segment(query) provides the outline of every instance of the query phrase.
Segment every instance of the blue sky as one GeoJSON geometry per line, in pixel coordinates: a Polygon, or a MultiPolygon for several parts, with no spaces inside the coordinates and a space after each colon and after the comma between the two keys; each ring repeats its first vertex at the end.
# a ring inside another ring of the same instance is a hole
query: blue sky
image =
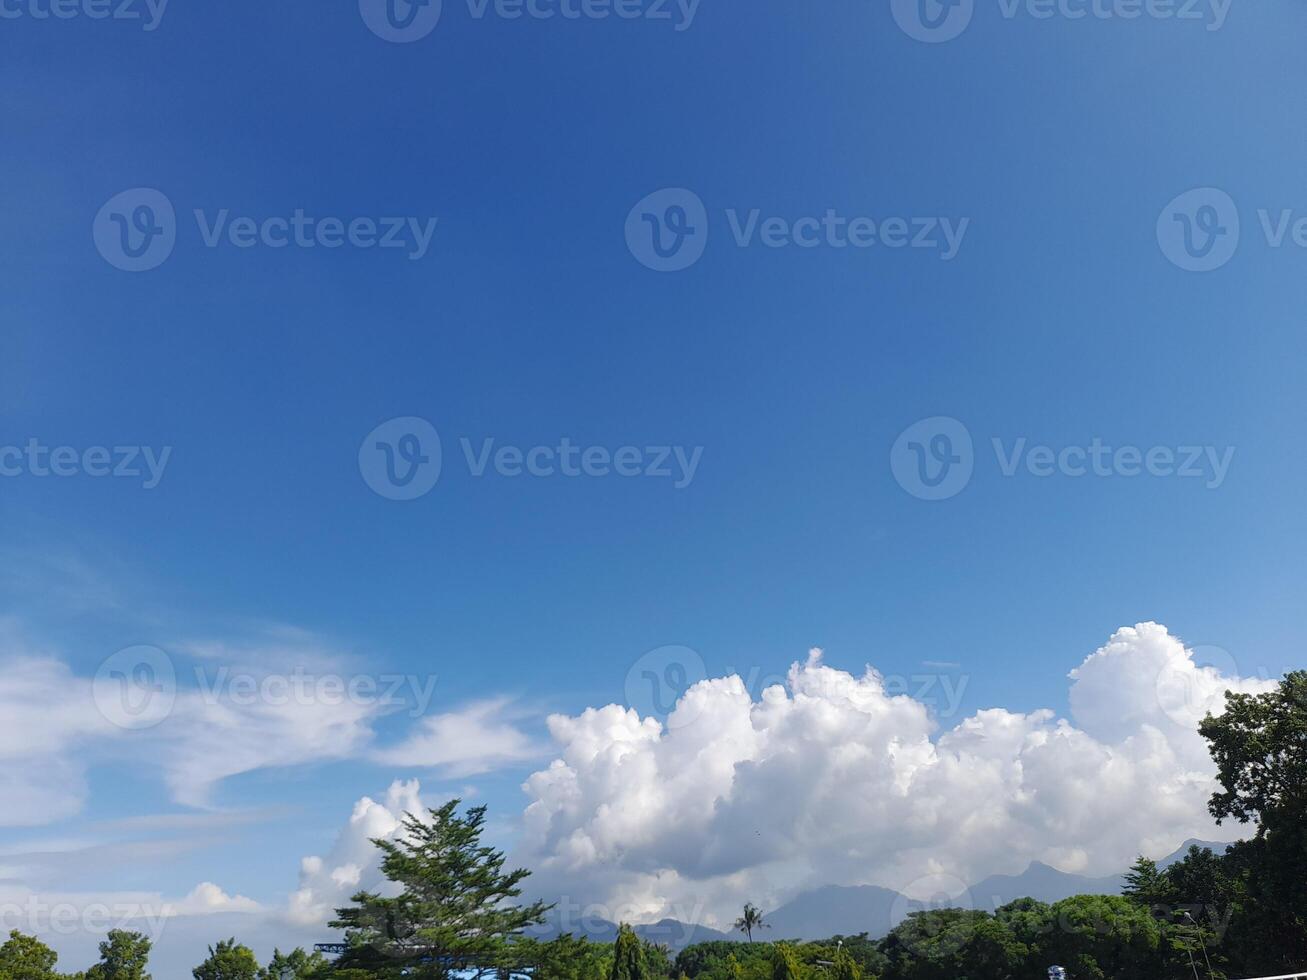
{"type": "MultiPolygon", "coordinates": [[[[545,744],[544,715],[623,701],[627,670],[647,651],[674,643],[698,650],[710,675],[779,676],[814,645],[839,669],[912,676],[934,661],[967,678],[961,715],[987,707],[1067,713],[1067,674],[1122,626],[1155,619],[1189,643],[1221,647],[1242,677],[1273,676],[1301,661],[1303,554],[1301,419],[1307,248],[1267,243],[1257,210],[1307,216],[1300,46],[1307,10],[1286,0],[1234,5],[1223,20],[1038,17],[981,0],[958,38],[926,44],[900,30],[886,3],[701,3],[692,21],[500,18],[449,0],[429,37],[391,44],[370,32],[355,4],[168,5],[154,31],[130,20],[37,19],[25,0],[0,25],[4,200],[0,445],[173,447],[161,480],[0,477],[4,612],[14,649],[56,656],[81,678],[127,645],[158,645],[189,667],[193,643],[247,646],[252,661],[279,630],[373,670],[437,676],[432,714],[491,698],[511,698],[512,726],[545,744]],[[193,211],[214,215],[438,218],[429,250],[206,246],[193,211]],[[702,447],[694,479],[472,475],[459,443],[555,447],[564,436],[581,447],[702,447]],[[1003,475],[990,440],[1051,446],[1234,447],[1225,478],[1003,475]],[[758,215],[968,220],[953,258],[929,249],[737,246],[730,221],[758,215]],[[444,466],[430,493],[405,503],[374,494],[359,472],[360,443],[387,419],[413,416],[439,430],[444,466]],[[901,431],[937,415],[961,421],[975,442],[975,475],[952,499],[921,501],[896,482],[889,455],[901,431]],[[111,197],[140,186],[160,190],[176,209],[176,248],[157,269],[125,273],[98,253],[91,225],[111,197]],[[623,241],[631,207],[660,188],[688,188],[704,204],[708,239],[702,259],[678,273],[646,269],[623,241]],[[1240,246],[1220,269],[1190,273],[1168,260],[1154,229],[1170,200],[1202,186],[1222,189],[1238,207],[1240,246]]],[[[201,879],[269,904],[293,888],[300,857],[327,849],[356,799],[412,776],[434,797],[471,789],[492,807],[501,840],[515,841],[525,776],[549,760],[468,775],[359,757],[259,768],[215,783],[209,805],[258,817],[224,827],[160,867],[90,869],[60,888],[187,890],[201,879]]],[[[189,812],[144,755],[95,762],[78,813],[3,834],[15,847],[58,839],[103,840],[103,820],[189,812]]],[[[377,719],[379,743],[402,741],[415,719],[377,719]]]]}

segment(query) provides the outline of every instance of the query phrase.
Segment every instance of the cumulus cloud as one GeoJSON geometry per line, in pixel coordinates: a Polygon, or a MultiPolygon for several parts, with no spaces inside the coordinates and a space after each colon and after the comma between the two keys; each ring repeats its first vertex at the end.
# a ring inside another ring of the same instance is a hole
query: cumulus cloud
{"type": "Polygon", "coordinates": [[[251,913],[261,911],[261,906],[253,900],[240,895],[231,896],[227,894],[218,886],[210,882],[203,882],[198,885],[184,898],[177,902],[167,904],[166,908],[168,915],[209,915],[227,912],[244,912],[251,913]]]}
{"type": "Polygon", "coordinates": [[[439,768],[446,776],[461,776],[479,774],[502,766],[539,759],[545,750],[514,725],[510,700],[501,698],[475,702],[459,710],[424,718],[419,729],[402,744],[374,752],[375,759],[382,763],[408,767],[439,768]]]}
{"type": "Polygon", "coordinates": [[[298,889],[289,897],[288,916],[292,922],[303,926],[323,924],[330,919],[335,909],[348,904],[349,897],[361,890],[389,893],[379,868],[379,853],[372,841],[376,839],[393,839],[401,831],[404,814],[425,815],[426,807],[421,800],[419,783],[415,780],[393,782],[382,802],[365,796],[356,803],[348,822],[340,832],[330,852],[325,856],[309,856],[302,859],[298,889]]]}
{"type": "Polygon", "coordinates": [[[614,704],[548,720],[561,756],[523,784],[529,797],[519,858],[538,870],[537,886],[654,916],[703,907],[710,922],[737,907],[742,896],[772,902],[808,885],[875,883],[917,894],[951,880],[960,886],[993,872],[1018,872],[1032,859],[1087,875],[1120,872],[1139,852],[1161,855],[1189,837],[1220,837],[1205,808],[1215,774],[1196,724],[1208,709],[1219,710],[1225,690],[1268,691],[1274,682],[1243,679],[1196,663],[1192,652],[1161,625],[1147,623],[1120,630],[1071,674],[1070,720],[1045,711],[982,710],[941,734],[927,706],[905,695],[892,695],[875,669],[858,676],[826,666],[817,650],[755,702],[738,676],[701,681],[686,692],[664,724],[614,704]]]}

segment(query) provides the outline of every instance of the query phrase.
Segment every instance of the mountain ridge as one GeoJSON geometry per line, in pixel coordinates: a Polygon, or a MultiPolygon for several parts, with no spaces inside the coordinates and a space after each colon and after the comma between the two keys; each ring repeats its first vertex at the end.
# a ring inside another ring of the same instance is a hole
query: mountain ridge
{"type": "MultiPolygon", "coordinates": [[[[884,935],[921,905],[896,891],[876,885],[825,885],[803,891],[762,917],[765,927],[760,933],[768,939],[811,940],[866,932],[874,939],[884,935]]],[[[1061,871],[1040,861],[1031,861],[1019,875],[989,875],[954,898],[961,906],[990,911],[1024,896],[1049,904],[1079,894],[1120,894],[1125,884],[1125,872],[1102,877],[1090,877],[1061,871]]],[[[743,936],[666,917],[655,923],[632,926],[639,937],[666,944],[674,951],[699,942],[715,940],[744,941],[743,936]]],[[[575,924],[583,928],[563,928],[562,922],[548,922],[532,935],[548,939],[566,930],[602,942],[612,942],[619,926],[599,917],[585,917],[575,924]]],[[[1209,847],[1221,854],[1230,844],[1190,839],[1156,864],[1163,869],[1183,859],[1191,846],[1209,847]]]]}

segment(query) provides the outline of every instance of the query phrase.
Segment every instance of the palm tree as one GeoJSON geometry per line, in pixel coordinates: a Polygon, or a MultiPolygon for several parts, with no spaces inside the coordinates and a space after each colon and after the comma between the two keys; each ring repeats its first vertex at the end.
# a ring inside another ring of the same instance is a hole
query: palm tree
{"type": "Polygon", "coordinates": [[[750,903],[746,903],[743,909],[743,914],[734,924],[734,928],[745,933],[749,942],[752,942],[752,932],[756,929],[771,928],[763,922],[763,916],[760,910],[750,903]]]}

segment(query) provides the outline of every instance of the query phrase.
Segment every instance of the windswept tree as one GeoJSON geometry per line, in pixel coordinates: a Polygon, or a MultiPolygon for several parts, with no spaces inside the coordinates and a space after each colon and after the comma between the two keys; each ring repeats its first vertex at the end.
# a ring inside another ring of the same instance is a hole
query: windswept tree
{"type": "Polygon", "coordinates": [[[763,922],[763,915],[759,909],[751,903],[746,903],[743,909],[742,916],[735,921],[734,928],[739,931],[744,932],[749,942],[752,942],[752,934],[755,929],[771,928],[763,922]]]}
{"type": "Polygon", "coordinates": [[[453,800],[438,809],[429,810],[425,820],[406,813],[400,835],[395,840],[373,839],[383,853],[381,870],[400,892],[392,898],[363,890],[352,897],[353,906],[339,909],[331,927],[345,929],[348,948],[336,965],[341,969],[363,968],[380,977],[404,977],[410,980],[442,980],[456,973],[514,972],[523,969],[531,942],[519,936],[524,929],[541,923],[551,906],[538,902],[522,906],[511,901],[521,894],[520,884],[530,873],[526,868],[504,872],[505,854],[481,843],[486,807],[471,807],[464,818],[457,815],[460,800],[453,800]]]}

